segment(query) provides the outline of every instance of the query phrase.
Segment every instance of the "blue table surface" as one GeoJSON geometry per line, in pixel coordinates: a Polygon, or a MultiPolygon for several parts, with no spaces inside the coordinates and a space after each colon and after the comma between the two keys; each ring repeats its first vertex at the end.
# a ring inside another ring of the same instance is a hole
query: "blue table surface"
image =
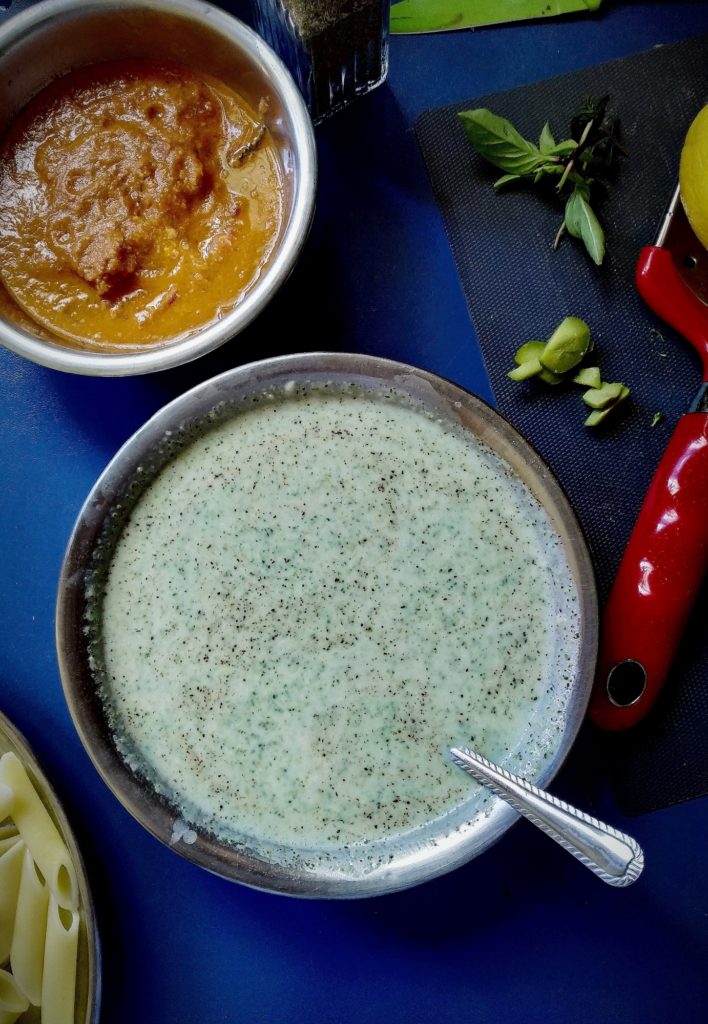
{"type": "Polygon", "coordinates": [[[216,353],[188,367],[148,378],[101,380],[58,374],[0,350],[0,569],[3,633],[0,649],[0,706],[27,735],[64,801],[83,850],[98,904],[104,951],[104,1023],[187,1024],[198,1021],[273,1024],[462,1020],[469,1022],[700,1022],[708,1017],[708,856],[708,800],[700,800],[626,821],[614,807],[591,732],[583,735],[555,786],[559,793],[634,833],[646,849],[647,865],[642,881],[627,891],[609,890],[524,821],[481,858],[443,878],[406,892],[361,902],[298,901],[246,889],[209,875],[170,852],[134,822],[100,780],[78,740],[62,696],[53,641],[53,609],[58,572],[69,531],[87,491],[120,444],[159,406],[192,385],[243,361],[294,350],[329,349],[359,351],[397,358],[443,374],[490,400],[490,391],[446,239],[413,135],[415,117],[431,107],[519,85],[708,31],[708,4],[696,2],[605,2],[601,14],[470,32],[393,39],[388,83],[318,130],[321,181],[316,222],[301,263],[272,306],[249,330],[216,353]]]}

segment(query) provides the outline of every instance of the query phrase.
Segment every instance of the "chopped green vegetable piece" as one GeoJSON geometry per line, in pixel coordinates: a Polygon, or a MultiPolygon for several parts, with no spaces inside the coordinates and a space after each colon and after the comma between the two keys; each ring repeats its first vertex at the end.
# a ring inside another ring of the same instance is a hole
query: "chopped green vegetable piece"
{"type": "Polygon", "coordinates": [[[573,382],[586,387],[593,388],[600,388],[602,383],[600,370],[598,366],[589,367],[583,368],[572,378],[573,382]]]}
{"type": "Polygon", "coordinates": [[[600,388],[590,388],[583,396],[583,400],[591,409],[604,409],[617,401],[620,397],[624,386],[620,383],[617,382],[613,383],[603,383],[600,388]]]}
{"type": "Polygon", "coordinates": [[[550,385],[557,385],[563,381],[563,375],[554,373],[551,371],[543,368],[538,375],[539,379],[550,385]]]}
{"type": "Polygon", "coordinates": [[[591,427],[597,426],[600,423],[610,414],[614,406],[608,406],[610,407],[600,410],[595,410],[590,413],[584,422],[584,425],[591,427]]]}
{"type": "Polygon", "coordinates": [[[515,365],[521,365],[525,362],[531,359],[539,359],[545,347],[546,342],[540,341],[530,341],[520,346],[514,357],[515,365]]]}
{"type": "Polygon", "coordinates": [[[522,381],[528,379],[541,373],[542,369],[542,365],[538,359],[529,359],[508,373],[508,377],[515,381],[522,381]]]}
{"type": "MultiPolygon", "coordinates": [[[[530,361],[537,361],[540,355],[543,351],[546,343],[542,341],[531,341],[522,345],[517,351],[514,357],[515,364],[519,367],[530,361]]],[[[550,385],[556,385],[562,381],[562,376],[542,368],[537,373],[531,375],[537,375],[539,379],[550,385]]],[[[525,375],[523,378],[514,377],[511,379],[527,379],[525,375]]]]}
{"type": "Polygon", "coordinates": [[[574,368],[581,361],[588,349],[590,342],[590,331],[588,326],[583,320],[571,316],[564,319],[547,341],[542,354],[539,358],[544,368],[556,374],[563,374],[574,368]]]}
{"type": "MultiPolygon", "coordinates": [[[[603,408],[593,410],[585,420],[585,425],[592,427],[596,426],[600,423],[619,405],[629,396],[630,390],[625,386],[619,383],[619,392],[616,398],[603,408]]],[[[604,387],[609,387],[612,385],[604,385],[604,387]]]]}
{"type": "Polygon", "coordinates": [[[663,412],[656,412],[653,417],[651,421],[651,426],[654,427],[662,422],[665,418],[663,412]]]}

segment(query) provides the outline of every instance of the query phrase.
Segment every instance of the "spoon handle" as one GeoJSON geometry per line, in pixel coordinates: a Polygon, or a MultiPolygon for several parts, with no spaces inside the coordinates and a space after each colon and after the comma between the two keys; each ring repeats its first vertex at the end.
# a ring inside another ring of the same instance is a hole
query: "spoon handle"
{"type": "Polygon", "coordinates": [[[542,790],[466,748],[451,748],[450,752],[453,762],[505,801],[568,851],[606,883],[616,887],[625,887],[637,880],[644,867],[644,853],[634,839],[542,790]]]}

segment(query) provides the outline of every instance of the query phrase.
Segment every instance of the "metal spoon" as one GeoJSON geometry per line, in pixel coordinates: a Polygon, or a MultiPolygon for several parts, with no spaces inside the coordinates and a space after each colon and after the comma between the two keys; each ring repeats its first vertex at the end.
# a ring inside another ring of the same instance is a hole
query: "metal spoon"
{"type": "Polygon", "coordinates": [[[617,887],[625,887],[636,881],[644,868],[644,855],[642,849],[634,839],[542,790],[466,748],[453,747],[449,750],[453,762],[502,799],[558,843],[607,884],[617,887]]]}

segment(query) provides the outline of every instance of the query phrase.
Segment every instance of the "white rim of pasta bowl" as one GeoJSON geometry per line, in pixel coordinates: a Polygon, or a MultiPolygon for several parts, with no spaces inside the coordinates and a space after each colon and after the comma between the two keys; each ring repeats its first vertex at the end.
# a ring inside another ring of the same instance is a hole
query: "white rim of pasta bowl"
{"type": "Polygon", "coordinates": [[[27,739],[7,717],[0,712],[0,756],[10,750],[16,754],[28,774],[30,781],[57,828],[66,846],[76,874],[80,912],[76,999],[76,1024],[98,1024],[100,1016],[102,983],[101,966],[101,950],[94,901],[82,856],[72,829],[58,796],[43,770],[27,739]]]}

